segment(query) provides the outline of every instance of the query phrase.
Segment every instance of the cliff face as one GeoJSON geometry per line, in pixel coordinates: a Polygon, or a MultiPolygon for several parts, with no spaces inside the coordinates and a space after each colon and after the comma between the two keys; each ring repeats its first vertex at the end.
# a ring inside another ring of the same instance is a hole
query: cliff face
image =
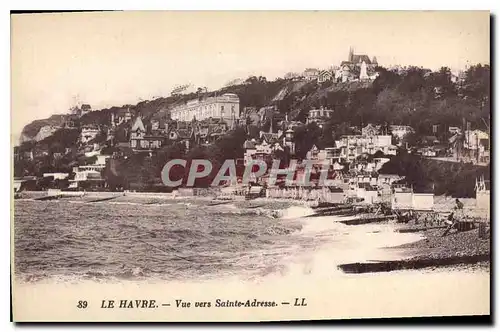
{"type": "Polygon", "coordinates": [[[61,127],[55,126],[46,125],[41,128],[40,129],[36,136],[32,139],[37,142],[38,142],[52,135],[61,127]]]}
{"type": "MultiPolygon", "coordinates": [[[[62,114],[56,114],[46,119],[36,120],[25,126],[22,131],[20,137],[20,143],[33,140],[36,138],[42,128],[46,127],[46,129],[42,130],[42,134],[43,138],[48,137],[46,136],[49,131],[48,129],[52,127],[59,127],[63,125],[66,119],[66,115],[62,114]]],[[[37,141],[40,139],[36,139],[37,141]]]]}

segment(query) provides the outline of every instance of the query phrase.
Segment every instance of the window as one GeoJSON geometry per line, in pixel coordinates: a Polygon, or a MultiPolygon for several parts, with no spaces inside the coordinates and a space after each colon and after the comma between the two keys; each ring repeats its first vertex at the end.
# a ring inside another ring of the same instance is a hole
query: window
{"type": "Polygon", "coordinates": [[[235,107],[233,104],[231,107],[231,114],[233,114],[234,116],[235,112],[235,107]]]}

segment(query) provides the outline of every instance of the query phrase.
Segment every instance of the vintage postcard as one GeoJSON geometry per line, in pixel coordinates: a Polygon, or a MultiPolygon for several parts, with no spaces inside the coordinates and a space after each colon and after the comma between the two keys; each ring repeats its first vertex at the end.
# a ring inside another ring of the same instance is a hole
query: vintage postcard
{"type": "Polygon", "coordinates": [[[490,193],[491,123],[490,12],[482,11],[123,11],[11,14],[12,246],[12,309],[14,322],[88,321],[97,322],[252,322],[417,317],[490,316],[490,193]]]}

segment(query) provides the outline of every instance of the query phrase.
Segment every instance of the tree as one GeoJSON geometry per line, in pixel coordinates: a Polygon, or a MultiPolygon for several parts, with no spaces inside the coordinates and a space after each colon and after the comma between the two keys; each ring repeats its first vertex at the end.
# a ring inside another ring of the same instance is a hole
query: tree
{"type": "Polygon", "coordinates": [[[243,127],[237,127],[235,130],[224,136],[214,144],[220,149],[223,159],[218,161],[221,161],[231,159],[235,160],[243,157],[244,152],[243,145],[246,140],[246,133],[243,127]]]}
{"type": "Polygon", "coordinates": [[[378,74],[378,75],[374,82],[372,87],[376,93],[380,93],[383,89],[391,88],[397,86],[401,80],[401,78],[396,72],[388,70],[382,67],[376,67],[375,70],[378,74]]]}
{"type": "Polygon", "coordinates": [[[295,146],[295,154],[297,158],[301,159],[305,159],[307,153],[313,146],[313,145],[318,143],[318,139],[321,133],[321,130],[315,122],[312,122],[305,126],[295,128],[294,138],[295,146]]]}
{"type": "Polygon", "coordinates": [[[50,176],[46,177],[40,177],[37,181],[37,187],[41,190],[45,190],[53,188],[54,181],[54,177],[53,176],[50,176]]]}
{"type": "Polygon", "coordinates": [[[353,135],[354,133],[352,129],[349,125],[348,123],[342,123],[333,127],[333,132],[334,132],[333,136],[334,140],[339,140],[342,136],[349,135],[353,135]]]}
{"type": "Polygon", "coordinates": [[[334,125],[331,121],[327,121],[321,130],[321,135],[318,141],[319,145],[325,147],[334,147],[335,145],[334,132],[334,125]]]}
{"type": "Polygon", "coordinates": [[[115,132],[114,141],[118,143],[119,142],[128,142],[129,138],[128,134],[128,130],[123,126],[121,126],[117,128],[115,132]]]}
{"type": "Polygon", "coordinates": [[[409,147],[415,147],[419,145],[420,143],[418,135],[412,132],[405,134],[401,140],[403,147],[406,147],[406,145],[409,147]]]}

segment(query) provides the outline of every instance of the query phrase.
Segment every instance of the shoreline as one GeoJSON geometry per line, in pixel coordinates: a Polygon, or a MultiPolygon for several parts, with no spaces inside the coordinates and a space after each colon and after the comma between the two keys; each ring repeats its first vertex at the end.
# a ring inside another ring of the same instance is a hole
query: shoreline
{"type": "MultiPolygon", "coordinates": [[[[485,238],[480,239],[478,233],[478,229],[474,229],[460,232],[456,230],[453,230],[445,236],[442,236],[445,230],[443,227],[432,227],[424,230],[418,228],[415,234],[421,234],[424,238],[420,240],[403,244],[398,246],[384,248],[385,250],[401,252],[411,256],[410,258],[395,260],[378,261],[368,262],[359,262],[339,265],[339,268],[346,273],[357,274],[361,273],[384,272],[406,270],[418,270],[442,268],[448,270],[466,270],[477,269],[490,271],[491,263],[491,255],[490,248],[491,246],[490,235],[489,229],[485,238]]],[[[407,226],[401,226],[396,224],[395,231],[403,228],[407,229],[407,226]]]]}
{"type": "MultiPolygon", "coordinates": [[[[391,250],[406,252],[414,245],[417,251],[427,239],[420,240],[419,233],[397,233],[398,224],[391,222],[376,223],[360,225],[346,225],[335,221],[335,217],[301,218],[301,214],[313,209],[281,200],[275,203],[290,212],[289,218],[280,218],[282,222],[299,220],[302,225],[299,231],[306,237],[325,237],[318,247],[289,254],[283,262],[284,267],[269,273],[247,276],[238,274],[204,278],[166,280],[150,277],[106,279],[92,278],[46,278],[30,281],[23,280],[14,272],[11,277],[14,295],[14,318],[19,321],[34,321],[42,319],[52,321],[81,321],[92,320],[117,321],[204,321],[211,320],[238,321],[251,319],[258,321],[274,320],[390,317],[442,315],[489,314],[490,271],[477,265],[457,265],[445,267],[431,266],[419,269],[407,269],[359,274],[345,273],[339,268],[340,264],[355,261],[398,258],[391,250]],[[175,307],[175,299],[194,302],[201,301],[215,303],[218,299],[244,301],[256,299],[260,301],[275,301],[280,304],[277,309],[267,308],[211,308],[184,310],[175,307]],[[99,307],[104,299],[114,299],[118,302],[124,299],[151,299],[159,303],[170,303],[171,307],[154,310],[137,310],[132,317],[129,310],[104,310],[99,307]],[[282,305],[282,301],[293,303],[296,298],[305,299],[307,306],[299,308],[282,305]],[[90,306],[84,311],[76,308],[76,302],[86,300],[90,306]],[[45,306],[48,297],[55,306],[45,306]],[[389,248],[384,247],[384,243],[397,245],[389,248]],[[413,305],[407,306],[409,300],[413,305]]],[[[269,203],[261,200],[250,204],[269,203]]],[[[238,204],[249,204],[245,201],[238,204]]]]}
{"type": "MultiPolygon", "coordinates": [[[[415,224],[400,224],[393,221],[380,221],[372,224],[393,224],[394,232],[413,233],[425,238],[416,241],[396,246],[381,247],[388,252],[398,252],[411,257],[402,259],[382,261],[345,263],[336,266],[347,273],[362,273],[412,269],[419,270],[429,268],[468,266],[482,265],[489,269],[490,263],[490,239],[478,239],[478,229],[462,232],[453,230],[445,237],[440,236],[444,230],[443,226],[424,229],[420,228],[415,224]]],[[[284,198],[269,198],[262,197],[248,200],[234,200],[220,201],[222,207],[230,205],[247,213],[253,213],[275,219],[304,219],[311,215],[312,210],[310,202],[284,198]]],[[[201,196],[174,196],[170,194],[144,193],[125,193],[89,192],[83,197],[73,196],[61,198],[62,201],[73,201],[85,203],[100,203],[139,204],[169,204],[197,202],[210,202],[215,201],[213,197],[201,196]],[[111,196],[113,193],[116,197],[111,200],[103,199],[103,195],[111,196]],[[93,198],[101,199],[87,201],[93,198]]],[[[337,219],[343,216],[325,216],[310,222],[326,223],[342,223],[337,219]]],[[[33,193],[40,195],[46,194],[46,192],[25,192],[32,195],[31,199],[21,198],[20,201],[30,201],[34,199],[33,193]]],[[[348,227],[358,227],[354,223],[348,227]]]]}

